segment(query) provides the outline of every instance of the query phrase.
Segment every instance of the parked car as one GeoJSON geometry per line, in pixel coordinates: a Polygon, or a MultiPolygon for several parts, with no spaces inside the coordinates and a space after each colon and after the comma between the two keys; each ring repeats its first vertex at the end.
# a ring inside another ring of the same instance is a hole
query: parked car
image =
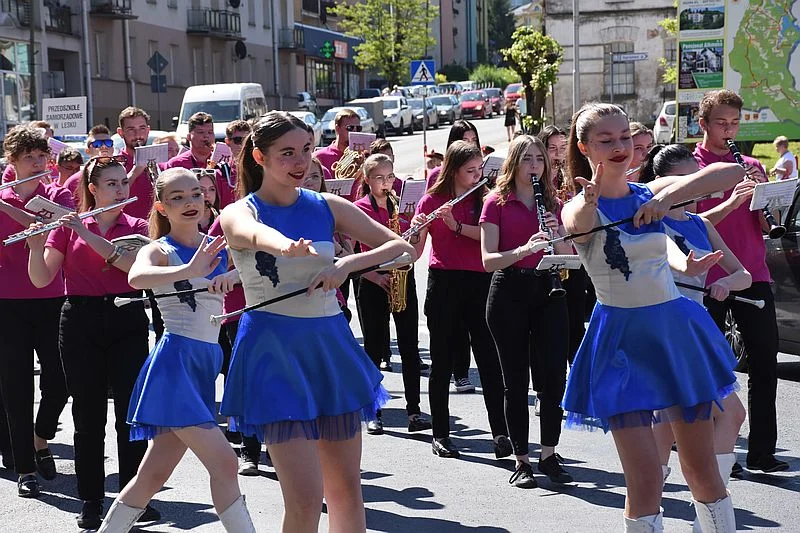
{"type": "Polygon", "coordinates": [[[432,103],[430,99],[425,99],[425,111],[423,112],[423,98],[414,98],[407,101],[412,110],[414,116],[414,120],[413,124],[415,129],[431,128],[438,129],[439,125],[439,121],[436,106],[432,103]]]}
{"type": "Polygon", "coordinates": [[[318,105],[315,97],[309,93],[304,91],[297,93],[298,103],[298,109],[307,111],[312,113],[316,115],[318,112],[318,105]]]}
{"type": "Polygon", "coordinates": [[[366,98],[381,97],[381,90],[377,88],[364,88],[359,91],[357,98],[366,98]]]}
{"type": "Polygon", "coordinates": [[[382,98],[384,106],[384,124],[386,131],[391,130],[397,135],[402,135],[403,131],[407,132],[409,135],[413,135],[413,114],[406,98],[401,96],[386,96],[382,98]]]}
{"type": "Polygon", "coordinates": [[[653,130],[654,138],[654,142],[658,144],[669,144],[673,138],[674,132],[674,125],[676,110],[676,101],[666,101],[663,104],[656,120],[653,130]]]}
{"type": "MultiPolygon", "coordinates": [[[[361,107],[367,110],[367,111],[374,121],[374,117],[384,117],[384,103],[382,97],[373,97],[371,98],[359,98],[346,102],[345,101],[345,106],[361,107]]],[[[384,122],[380,120],[376,120],[377,136],[383,138],[386,136],[384,122]]]]}
{"type": "Polygon", "coordinates": [[[463,92],[460,97],[461,108],[464,116],[478,117],[482,119],[492,116],[492,107],[488,95],[481,90],[463,92]]]}
{"type": "Polygon", "coordinates": [[[516,102],[520,97],[520,90],[522,87],[522,83],[512,83],[507,86],[504,91],[504,95],[506,100],[511,100],[509,101],[516,102]]]}
{"type": "Polygon", "coordinates": [[[461,106],[458,98],[453,95],[444,94],[435,96],[429,98],[429,100],[436,108],[439,122],[446,122],[452,125],[456,120],[460,120],[462,116],[461,106]]]}
{"type": "Polygon", "coordinates": [[[227,83],[219,84],[191,86],[185,90],[176,132],[184,139],[188,133],[188,120],[196,112],[205,112],[213,116],[214,123],[214,133],[217,141],[223,141],[228,123],[238,119],[248,120],[263,116],[268,110],[261,84],[256,83],[227,83]]]}
{"type": "Polygon", "coordinates": [[[445,94],[451,94],[460,95],[464,90],[461,84],[456,82],[447,82],[436,85],[439,92],[445,94]]]}
{"type": "Polygon", "coordinates": [[[321,120],[322,124],[322,129],[323,143],[331,142],[336,138],[336,134],[334,126],[334,120],[337,113],[343,109],[351,109],[359,115],[360,119],[360,123],[363,132],[372,133],[377,133],[377,128],[373,119],[369,114],[367,110],[362,107],[352,106],[345,106],[341,107],[335,107],[328,110],[323,116],[321,120]]]}
{"type": "Polygon", "coordinates": [[[289,113],[304,121],[308,126],[312,128],[314,141],[314,146],[320,146],[322,139],[322,124],[313,112],[305,111],[290,111],[289,113]]]}
{"type": "Polygon", "coordinates": [[[467,80],[465,81],[461,81],[460,84],[462,88],[463,91],[469,91],[476,90],[477,88],[477,84],[475,81],[471,80],[467,80]]]}
{"type": "Polygon", "coordinates": [[[482,90],[489,96],[492,106],[493,111],[497,114],[500,115],[503,111],[505,104],[505,98],[501,89],[497,88],[487,88],[482,90]]]}

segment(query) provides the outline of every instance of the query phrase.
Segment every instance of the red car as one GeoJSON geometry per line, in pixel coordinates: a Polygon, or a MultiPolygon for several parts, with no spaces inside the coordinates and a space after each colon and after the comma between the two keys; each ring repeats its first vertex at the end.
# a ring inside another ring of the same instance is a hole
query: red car
{"type": "Polygon", "coordinates": [[[487,88],[483,91],[489,96],[494,112],[498,115],[502,114],[505,104],[505,100],[502,89],[496,88],[487,88]]]}
{"type": "Polygon", "coordinates": [[[520,97],[519,91],[522,87],[522,83],[512,83],[507,86],[504,92],[506,101],[516,102],[520,97]]]}
{"type": "Polygon", "coordinates": [[[467,116],[483,118],[491,117],[493,112],[491,102],[487,94],[481,90],[475,90],[473,91],[466,91],[461,94],[460,99],[462,112],[463,116],[467,116]]]}

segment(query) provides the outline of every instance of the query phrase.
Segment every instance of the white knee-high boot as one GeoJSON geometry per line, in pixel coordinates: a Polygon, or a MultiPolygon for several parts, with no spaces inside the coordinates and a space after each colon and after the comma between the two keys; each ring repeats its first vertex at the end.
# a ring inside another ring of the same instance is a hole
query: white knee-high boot
{"type": "MultiPolygon", "coordinates": [[[[733,465],[736,461],[736,455],[732,452],[727,454],[720,454],[716,455],[716,458],[720,475],[724,485],[727,488],[730,478],[730,476],[733,465]]],[[[702,527],[698,519],[695,519],[693,526],[693,533],[702,533],[705,531],[702,527]]]]}
{"type": "Polygon", "coordinates": [[[661,533],[664,531],[663,526],[663,510],[657,514],[645,516],[633,519],[624,516],[624,533],[661,533]]]}
{"type": "Polygon", "coordinates": [[[145,509],[131,507],[116,499],[113,503],[105,517],[97,533],[128,533],[138,519],[144,513],[145,509]]]}
{"type": "Polygon", "coordinates": [[[697,520],[703,533],[735,533],[736,529],[734,509],[731,497],[728,496],[716,502],[708,504],[704,504],[699,502],[694,502],[697,515],[697,520]]]}
{"type": "Polygon", "coordinates": [[[226,510],[219,514],[219,519],[227,533],[255,533],[256,530],[253,524],[245,503],[245,498],[241,494],[226,510]]]}

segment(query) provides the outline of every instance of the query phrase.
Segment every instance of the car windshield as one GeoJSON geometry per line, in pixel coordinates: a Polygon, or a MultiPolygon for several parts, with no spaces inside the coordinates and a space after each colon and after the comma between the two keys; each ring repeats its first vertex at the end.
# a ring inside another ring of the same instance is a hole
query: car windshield
{"type": "Polygon", "coordinates": [[[409,106],[415,109],[421,109],[422,107],[422,99],[407,99],[409,106]]]}
{"type": "Polygon", "coordinates": [[[429,101],[435,105],[452,105],[452,102],[450,98],[446,96],[440,96],[438,97],[434,97],[429,99],[429,101]]]}
{"type": "Polygon", "coordinates": [[[180,123],[188,123],[189,118],[194,114],[198,112],[204,112],[210,114],[213,118],[214,122],[231,122],[241,118],[240,100],[230,100],[228,101],[185,102],[183,108],[180,123]]]}
{"type": "Polygon", "coordinates": [[[491,97],[499,97],[500,95],[500,90],[498,89],[485,89],[485,92],[491,97]]]}
{"type": "Polygon", "coordinates": [[[384,100],[384,106],[383,104],[384,109],[395,109],[399,108],[399,100],[392,99],[390,100],[384,100]]]}
{"type": "Polygon", "coordinates": [[[521,87],[521,84],[517,83],[518,84],[512,84],[507,87],[506,92],[510,93],[514,93],[518,92],[521,87]]]}
{"type": "Polygon", "coordinates": [[[665,109],[665,114],[668,115],[675,115],[675,104],[667,104],[666,108],[665,109]]]}
{"type": "Polygon", "coordinates": [[[332,109],[332,110],[327,111],[324,115],[321,120],[324,122],[330,121],[334,120],[335,117],[338,112],[338,110],[336,110],[332,109]]]}
{"type": "Polygon", "coordinates": [[[474,92],[476,93],[463,93],[461,96],[462,101],[474,101],[483,100],[481,93],[480,93],[474,92]]]}

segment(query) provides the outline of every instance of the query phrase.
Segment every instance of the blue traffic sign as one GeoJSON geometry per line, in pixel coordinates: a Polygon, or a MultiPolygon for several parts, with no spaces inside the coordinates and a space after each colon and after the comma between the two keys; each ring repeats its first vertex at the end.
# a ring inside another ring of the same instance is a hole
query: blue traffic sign
{"type": "Polygon", "coordinates": [[[151,70],[157,74],[159,74],[165,69],[168,64],[167,59],[156,50],[146,63],[151,69],[151,70]]]}
{"type": "Polygon", "coordinates": [[[412,60],[410,65],[411,79],[411,85],[435,85],[435,60],[412,60]]]}
{"type": "Polygon", "coordinates": [[[167,89],[166,76],[164,75],[151,75],[151,93],[166,93],[167,89]]]}

